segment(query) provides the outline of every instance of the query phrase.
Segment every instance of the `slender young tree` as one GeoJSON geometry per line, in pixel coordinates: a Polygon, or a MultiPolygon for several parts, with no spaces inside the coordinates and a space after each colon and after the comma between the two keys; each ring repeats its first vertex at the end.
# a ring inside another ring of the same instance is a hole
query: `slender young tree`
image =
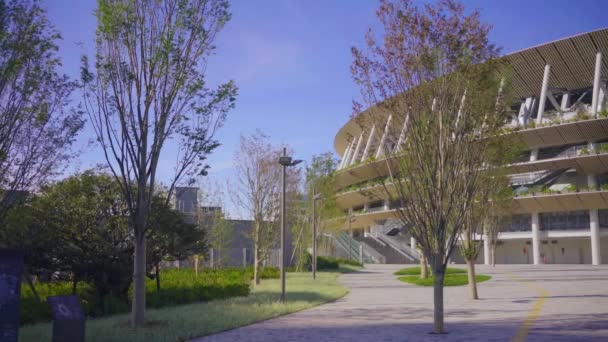
{"type": "MultiPolygon", "coordinates": [[[[322,237],[329,233],[335,233],[344,222],[342,218],[345,215],[338,205],[336,197],[335,186],[335,173],[337,169],[338,162],[330,151],[322,154],[313,156],[310,164],[306,167],[305,174],[305,180],[307,188],[308,199],[307,208],[307,216],[316,221],[317,230],[316,235],[317,243],[317,247],[319,247],[322,237]],[[314,196],[318,196],[317,200],[313,202],[314,196]],[[316,205],[315,210],[311,210],[313,205],[316,205]]],[[[308,228],[304,235],[311,237],[306,239],[312,246],[312,233],[310,230],[313,223],[308,221],[307,226],[308,228]]]]}
{"type": "Polygon", "coordinates": [[[83,125],[82,112],[67,110],[68,99],[76,84],[58,71],[61,62],[57,55],[57,41],[61,39],[59,34],[48,20],[46,13],[37,0],[7,0],[0,2],[0,227],[10,206],[18,201],[15,195],[24,191],[36,191],[50,178],[56,175],[72,156],[70,147],[83,125]]]}
{"type": "MultiPolygon", "coordinates": [[[[231,184],[231,198],[235,205],[252,218],[253,222],[252,237],[254,248],[253,254],[254,258],[254,284],[260,284],[259,269],[263,261],[268,259],[272,248],[278,246],[280,235],[280,225],[281,167],[278,163],[278,159],[281,154],[282,149],[271,144],[269,136],[258,130],[249,136],[241,136],[239,150],[235,153],[234,161],[237,177],[236,184],[231,184]]],[[[299,168],[292,167],[287,169],[287,177],[286,202],[294,203],[294,195],[298,193],[297,189],[299,180],[299,168]]],[[[294,222],[290,214],[294,211],[287,211],[287,222],[294,222]]]]}
{"type": "Polygon", "coordinates": [[[232,81],[211,90],[205,80],[206,61],[215,49],[214,42],[218,34],[230,18],[228,1],[222,0],[98,0],[95,69],[89,69],[87,57],[83,57],[82,78],[85,106],[98,141],[110,169],[119,183],[129,208],[135,243],[133,300],[132,305],[132,326],[137,327],[143,326],[145,311],[146,232],[152,199],[156,191],[157,171],[162,151],[168,141],[174,138],[177,143],[175,174],[168,186],[166,204],[170,201],[176,183],[207,172],[205,159],[219,144],[214,135],[224,122],[228,111],[233,108],[237,90],[232,81]]]}
{"type": "MultiPolygon", "coordinates": [[[[385,157],[381,169],[389,174],[389,179],[383,185],[386,195],[396,208],[395,215],[413,236],[432,270],[434,281],[434,333],[444,333],[443,286],[445,271],[450,256],[462,232],[466,215],[471,209],[483,182],[482,175],[486,168],[494,166],[492,157],[498,154],[497,134],[506,121],[508,108],[505,93],[508,85],[503,75],[501,61],[496,59],[499,51],[488,42],[489,26],[481,24],[477,10],[466,15],[464,6],[452,0],[444,0],[418,8],[409,0],[394,1],[382,0],[377,13],[383,27],[383,37],[378,41],[371,30],[366,37],[367,47],[365,51],[353,47],[352,73],[356,83],[361,87],[364,104],[370,108],[358,116],[358,120],[367,121],[366,127],[388,128],[387,139],[380,143],[380,156],[385,157]]],[[[354,104],[355,113],[361,113],[362,104],[354,104]]]]}
{"type": "MultiPolygon", "coordinates": [[[[496,167],[491,169],[487,169],[480,176],[479,189],[469,211],[465,213],[462,234],[459,247],[467,266],[469,292],[472,299],[479,299],[475,275],[475,262],[483,245],[482,239],[494,240],[500,228],[500,220],[508,214],[513,193],[504,167],[496,167]]],[[[496,149],[501,152],[496,157],[494,165],[507,164],[513,160],[519,148],[517,143],[508,138],[504,138],[500,140],[502,147],[496,149]]]]}

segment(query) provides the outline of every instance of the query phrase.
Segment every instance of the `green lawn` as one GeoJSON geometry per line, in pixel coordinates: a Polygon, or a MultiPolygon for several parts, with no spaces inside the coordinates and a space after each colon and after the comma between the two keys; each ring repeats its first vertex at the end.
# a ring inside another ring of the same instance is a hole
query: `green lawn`
{"type": "MultiPolygon", "coordinates": [[[[420,275],[420,268],[421,267],[418,266],[414,267],[410,267],[402,269],[399,270],[394,273],[394,275],[420,275]]],[[[446,268],[446,274],[466,274],[467,271],[465,269],[457,268],[446,268]]],[[[430,267],[429,269],[429,275],[431,272],[430,267]]]]}
{"type": "MultiPolygon", "coordinates": [[[[147,319],[152,322],[150,327],[135,331],[128,327],[129,314],[124,314],[87,321],[86,328],[86,341],[182,341],[199,336],[206,335],[305,309],[337,299],[347,294],[348,290],[337,282],[338,273],[331,272],[318,272],[316,281],[312,281],[310,273],[287,273],[287,303],[278,303],[280,284],[278,279],[265,280],[248,296],[165,308],[147,311],[147,319]]],[[[51,341],[52,327],[49,322],[20,328],[20,341],[51,341]]],[[[347,270],[355,270],[350,266],[347,270]]]]}
{"type": "MultiPolygon", "coordinates": [[[[444,279],[444,286],[459,286],[468,284],[468,278],[467,274],[451,274],[447,273],[444,279]]],[[[403,282],[416,285],[423,286],[433,286],[434,277],[429,277],[426,279],[422,279],[417,275],[408,275],[410,276],[399,277],[398,279],[403,282]]],[[[491,277],[486,275],[476,275],[477,284],[491,279],[491,277]]]]}

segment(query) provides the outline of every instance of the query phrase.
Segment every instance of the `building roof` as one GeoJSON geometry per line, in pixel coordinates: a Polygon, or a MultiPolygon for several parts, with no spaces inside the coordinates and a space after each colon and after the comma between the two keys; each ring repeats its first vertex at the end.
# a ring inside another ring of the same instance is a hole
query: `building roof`
{"type": "MultiPolygon", "coordinates": [[[[551,66],[550,75],[550,87],[568,90],[576,90],[592,86],[593,80],[596,52],[602,52],[602,75],[608,75],[608,27],[546,43],[514,52],[505,56],[513,68],[513,76],[512,83],[514,95],[518,98],[522,98],[539,95],[543,79],[544,67],[547,63],[551,66]]],[[[346,148],[348,138],[362,132],[356,119],[352,117],[337,133],[334,142],[334,148],[338,154],[343,155],[346,148]]],[[[367,110],[358,115],[366,115],[367,110]]]]}

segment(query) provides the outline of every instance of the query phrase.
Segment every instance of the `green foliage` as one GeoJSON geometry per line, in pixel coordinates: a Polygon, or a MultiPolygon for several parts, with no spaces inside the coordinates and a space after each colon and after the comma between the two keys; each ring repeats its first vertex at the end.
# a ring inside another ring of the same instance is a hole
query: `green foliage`
{"type": "Polygon", "coordinates": [[[147,281],[146,285],[147,307],[155,308],[178,305],[182,304],[228,298],[238,296],[247,296],[249,293],[249,281],[252,277],[251,273],[247,271],[238,269],[217,269],[201,271],[197,276],[193,269],[169,269],[163,271],[161,275],[162,283],[162,287],[160,291],[156,292],[156,286],[154,281],[147,281]]]}
{"type": "MultiPolygon", "coordinates": [[[[259,273],[260,279],[279,279],[280,277],[280,269],[277,267],[260,267],[259,269],[259,273]]],[[[250,266],[246,268],[246,272],[251,280],[252,278],[253,280],[253,266],[250,266]]],[[[237,268],[237,270],[243,270],[238,268],[237,268]]]]}
{"type": "Polygon", "coordinates": [[[222,257],[224,255],[224,251],[231,245],[234,234],[234,228],[231,222],[225,219],[224,214],[220,211],[216,211],[210,223],[211,227],[210,232],[210,247],[217,251],[219,256],[214,262],[221,266],[223,262],[222,257]]]}
{"type": "Polygon", "coordinates": [[[604,143],[601,144],[600,143],[597,149],[597,153],[608,153],[608,144],[604,143]]]}
{"type": "MultiPolygon", "coordinates": [[[[361,263],[351,260],[339,258],[335,258],[327,256],[317,256],[317,270],[321,271],[322,270],[326,270],[331,271],[340,269],[340,265],[348,265],[358,267],[364,267],[361,263]]],[[[304,270],[311,270],[312,268],[311,262],[312,258],[310,254],[307,253],[307,257],[304,264],[304,270]]]]}
{"type": "MultiPolygon", "coordinates": [[[[132,330],[127,324],[129,317],[128,313],[86,321],[87,342],[151,342],[184,341],[250,324],[305,309],[337,299],[347,294],[348,290],[337,281],[337,273],[321,272],[314,281],[308,273],[287,273],[287,293],[286,303],[276,303],[280,293],[280,283],[279,279],[265,281],[256,287],[249,296],[169,307],[147,311],[147,320],[166,323],[161,326],[147,326],[132,330]]],[[[20,327],[20,341],[52,341],[52,325],[50,322],[20,327]]]]}
{"type": "MultiPolygon", "coordinates": [[[[464,274],[446,274],[444,278],[444,286],[459,286],[468,284],[468,275],[464,274]]],[[[434,277],[429,277],[425,279],[422,279],[418,276],[405,276],[398,278],[400,281],[411,284],[422,286],[434,286],[434,277]]],[[[480,283],[491,279],[491,276],[483,275],[476,275],[475,279],[477,283],[480,283]]]]}
{"type": "Polygon", "coordinates": [[[320,270],[335,270],[339,269],[339,264],[338,260],[330,257],[321,256],[317,256],[317,269],[320,270]]]}
{"type": "Polygon", "coordinates": [[[310,164],[306,167],[305,174],[305,178],[308,200],[304,209],[305,214],[292,229],[292,235],[298,238],[293,239],[297,270],[309,269],[310,259],[307,248],[312,247],[312,223],[310,218],[315,220],[317,227],[317,238],[323,234],[335,229],[340,222],[337,218],[343,215],[339,206],[337,205],[334,186],[335,182],[335,174],[338,164],[332,153],[329,152],[313,156],[310,164]],[[315,215],[313,219],[313,205],[315,205],[314,211],[315,215]],[[317,201],[312,200],[317,195],[317,201]]]}
{"type": "MultiPolygon", "coordinates": [[[[28,203],[12,210],[8,216],[6,229],[0,230],[0,241],[9,246],[25,250],[28,273],[36,275],[43,279],[72,280],[92,284],[86,297],[91,306],[90,312],[95,315],[105,312],[116,306],[111,298],[116,298],[126,304],[132,277],[133,242],[131,233],[128,207],[122,196],[120,188],[112,176],[89,171],[73,176],[43,188],[40,194],[28,203]]],[[[193,253],[204,253],[206,249],[205,230],[185,222],[182,214],[170,208],[159,198],[155,198],[149,227],[148,260],[150,267],[165,258],[183,259],[193,253]]]]}
{"type": "MultiPolygon", "coordinates": [[[[410,267],[401,269],[395,272],[394,271],[394,275],[420,275],[420,268],[421,267],[418,266],[414,267],[410,267]]],[[[454,268],[446,268],[445,273],[446,275],[453,274],[461,274],[466,273],[466,269],[454,268]]]]}
{"type": "MultiPolygon", "coordinates": [[[[167,269],[161,271],[162,286],[161,290],[157,292],[155,280],[149,279],[146,283],[147,308],[158,308],[196,302],[202,302],[239,296],[247,296],[250,290],[249,283],[253,276],[251,269],[237,268],[230,269],[216,269],[200,271],[198,277],[192,269],[167,269]]],[[[24,324],[51,320],[51,313],[46,301],[46,296],[67,295],[72,294],[72,283],[64,281],[41,283],[34,285],[42,301],[38,302],[28,286],[22,284],[21,321],[24,324]]],[[[95,287],[83,282],[79,282],[77,287],[76,294],[80,298],[86,315],[92,317],[106,316],[126,312],[130,309],[129,303],[117,296],[109,295],[99,298],[95,294],[95,287]]],[[[264,268],[261,275],[268,279],[278,278],[278,268],[264,268]]],[[[129,291],[129,299],[131,296],[131,291],[129,291]]]]}
{"type": "Polygon", "coordinates": [[[581,108],[577,111],[576,115],[573,120],[576,121],[580,121],[592,119],[588,112],[585,108],[581,108]]]}
{"type": "Polygon", "coordinates": [[[182,260],[194,255],[205,255],[208,249],[207,242],[207,232],[205,228],[193,223],[186,222],[186,217],[180,212],[171,208],[164,199],[157,195],[153,198],[152,207],[149,220],[147,258],[148,270],[155,266],[163,260],[182,260]]]}
{"type": "MultiPolygon", "coordinates": [[[[74,141],[77,134],[83,127],[84,121],[80,110],[68,110],[69,98],[76,85],[65,75],[60,73],[61,62],[57,54],[60,35],[49,21],[47,14],[40,2],[35,0],[8,0],[0,2],[0,188],[4,190],[27,191],[34,191],[47,182],[73,155],[69,148],[74,141]]],[[[9,209],[15,204],[9,196],[0,196],[0,226],[4,226],[3,222],[9,209]]]]}

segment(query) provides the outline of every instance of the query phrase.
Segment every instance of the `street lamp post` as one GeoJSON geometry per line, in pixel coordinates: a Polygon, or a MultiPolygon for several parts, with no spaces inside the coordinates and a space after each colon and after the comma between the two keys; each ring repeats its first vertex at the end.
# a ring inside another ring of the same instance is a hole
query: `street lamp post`
{"type": "Polygon", "coordinates": [[[313,251],[312,258],[312,271],[313,279],[316,279],[317,261],[317,230],[316,207],[316,201],[320,199],[320,194],[316,194],[313,188],[313,192],[312,215],[312,247],[313,251]]]}
{"type": "Polygon", "coordinates": [[[285,301],[285,239],[286,235],[285,228],[285,208],[286,186],[286,168],[289,166],[293,166],[298,164],[302,162],[301,160],[292,160],[292,158],[287,156],[286,148],[283,148],[283,153],[281,157],[279,157],[279,164],[283,166],[282,171],[282,180],[281,203],[281,232],[280,255],[280,268],[281,288],[281,292],[280,301],[283,302],[285,301]]]}
{"type": "MultiPolygon", "coordinates": [[[[349,209],[348,218],[348,230],[351,237],[352,239],[352,231],[351,224],[354,220],[354,218],[352,214],[352,209],[349,209]]],[[[352,246],[349,246],[349,259],[351,260],[353,259],[352,254],[352,246]]]]}

